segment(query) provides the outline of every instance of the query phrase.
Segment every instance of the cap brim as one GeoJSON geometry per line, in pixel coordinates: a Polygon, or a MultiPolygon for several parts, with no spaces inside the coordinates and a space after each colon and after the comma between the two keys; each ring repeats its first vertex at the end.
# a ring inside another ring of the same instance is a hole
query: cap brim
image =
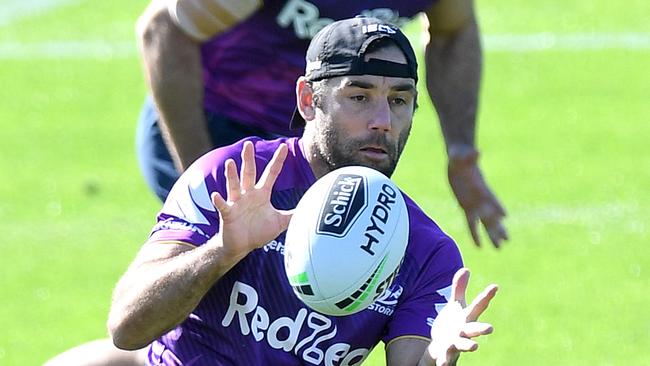
{"type": "Polygon", "coordinates": [[[306,123],[297,108],[296,108],[292,116],[289,127],[291,129],[302,129],[305,127],[306,123]]]}

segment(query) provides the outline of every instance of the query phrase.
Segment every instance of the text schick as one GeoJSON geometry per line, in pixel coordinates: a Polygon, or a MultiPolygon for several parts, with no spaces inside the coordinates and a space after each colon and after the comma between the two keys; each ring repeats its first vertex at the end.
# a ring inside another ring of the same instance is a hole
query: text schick
{"type": "Polygon", "coordinates": [[[363,176],[351,174],[341,174],[333,183],[328,194],[327,199],[321,211],[317,233],[339,237],[344,236],[365,207],[367,203],[366,194],[366,180],[363,176]]]}

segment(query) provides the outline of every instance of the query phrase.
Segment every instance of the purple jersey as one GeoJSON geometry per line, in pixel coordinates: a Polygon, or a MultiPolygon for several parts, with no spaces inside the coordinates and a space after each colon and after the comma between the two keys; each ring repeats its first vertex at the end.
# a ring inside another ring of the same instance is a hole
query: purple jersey
{"type": "MultiPolygon", "coordinates": [[[[359,365],[379,341],[388,342],[402,336],[429,337],[430,326],[439,308],[447,302],[453,275],[463,265],[460,253],[454,242],[405,195],[410,221],[409,241],[403,263],[391,287],[367,309],[352,315],[341,317],[327,316],[311,310],[296,297],[286,277],[283,260],[285,233],[248,255],[217,281],[186,320],[154,342],[149,353],[148,365],[359,365]]],[[[240,165],[243,142],[214,150],[196,161],[181,177],[172,190],[160,214],[148,242],[152,243],[175,242],[200,246],[219,231],[219,217],[210,200],[210,193],[218,190],[225,198],[224,162],[230,157],[240,165]]],[[[249,138],[255,144],[258,178],[280,144],[286,142],[289,153],[273,189],[271,201],[277,209],[293,209],[306,191],[316,180],[296,138],[288,138],[271,141],[249,138]]]]}
{"type": "Polygon", "coordinates": [[[261,9],[228,31],[204,43],[202,47],[202,59],[205,88],[205,108],[209,111],[261,129],[268,132],[288,136],[300,135],[300,131],[290,130],[288,124],[295,105],[295,82],[305,69],[305,54],[310,40],[316,32],[331,22],[361,14],[367,15],[402,25],[419,12],[430,8],[436,0],[361,0],[357,1],[313,0],[267,0],[261,9]]]}

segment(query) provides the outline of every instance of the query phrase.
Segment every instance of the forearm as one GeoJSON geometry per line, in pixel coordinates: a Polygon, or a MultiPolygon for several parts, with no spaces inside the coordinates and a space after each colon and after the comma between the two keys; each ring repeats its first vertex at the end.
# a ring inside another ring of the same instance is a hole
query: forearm
{"type": "Polygon", "coordinates": [[[475,129],[482,64],[480,43],[477,24],[472,18],[462,29],[453,33],[439,33],[431,32],[431,38],[425,52],[428,92],[439,116],[442,131],[446,144],[448,153],[453,153],[457,150],[475,149],[475,129]]]}
{"type": "MultiPolygon", "coordinates": [[[[390,343],[386,350],[386,366],[405,366],[409,365],[416,366],[437,366],[438,364],[431,354],[428,348],[432,344],[420,338],[406,338],[406,337],[390,343]]],[[[455,366],[458,359],[458,355],[454,355],[445,361],[449,362],[445,366],[455,366]]]]}
{"type": "MultiPolygon", "coordinates": [[[[438,366],[438,362],[432,358],[430,353],[426,350],[418,362],[417,366],[438,366]]],[[[454,358],[453,356],[452,359],[448,360],[445,366],[457,366],[458,357],[459,358],[457,354],[454,358]]]]}
{"type": "Polygon", "coordinates": [[[170,257],[153,261],[139,262],[137,257],[134,263],[120,280],[115,289],[108,324],[109,331],[116,346],[125,349],[137,349],[147,345],[164,333],[182,322],[198,304],[210,287],[241,259],[241,256],[233,256],[224,252],[223,246],[213,243],[207,243],[200,247],[188,250],[183,246],[171,244],[154,244],[145,245],[139,254],[138,258],[148,258],[151,252],[158,251],[161,245],[173,245],[183,252],[170,252],[170,257]]]}
{"type": "Polygon", "coordinates": [[[152,5],[139,20],[137,30],[142,60],[146,79],[160,117],[160,126],[166,143],[178,170],[183,171],[196,159],[213,148],[203,108],[204,88],[202,74],[200,45],[182,32],[173,22],[164,6],[152,5]]]}

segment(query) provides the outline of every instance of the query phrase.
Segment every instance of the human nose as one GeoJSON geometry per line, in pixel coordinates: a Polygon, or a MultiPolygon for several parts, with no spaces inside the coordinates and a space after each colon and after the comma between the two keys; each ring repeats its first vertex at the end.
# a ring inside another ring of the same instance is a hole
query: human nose
{"type": "Polygon", "coordinates": [[[390,131],[391,127],[391,111],[390,106],[388,101],[384,101],[378,103],[375,107],[373,112],[372,117],[368,125],[369,129],[376,130],[380,130],[385,132],[390,131]]]}

